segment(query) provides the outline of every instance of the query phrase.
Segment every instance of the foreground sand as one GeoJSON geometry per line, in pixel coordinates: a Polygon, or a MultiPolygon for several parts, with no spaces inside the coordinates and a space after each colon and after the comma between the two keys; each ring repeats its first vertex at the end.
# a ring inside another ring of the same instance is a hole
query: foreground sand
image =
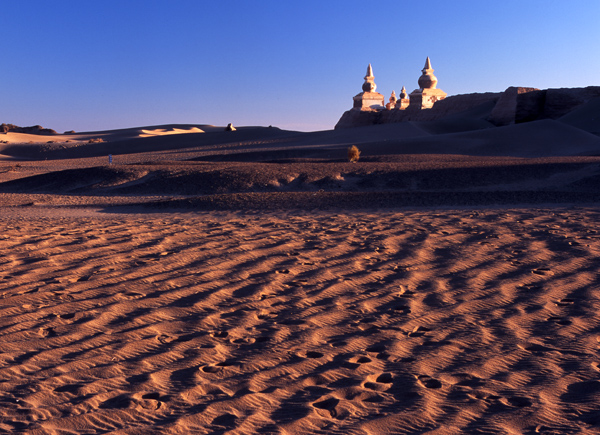
{"type": "Polygon", "coordinates": [[[600,423],[599,289],[600,209],[588,206],[573,207],[454,210],[322,212],[111,214],[82,209],[35,214],[30,206],[7,209],[0,219],[0,432],[38,434],[111,433],[144,434],[224,433],[355,434],[418,433],[597,434],[600,423]]]}

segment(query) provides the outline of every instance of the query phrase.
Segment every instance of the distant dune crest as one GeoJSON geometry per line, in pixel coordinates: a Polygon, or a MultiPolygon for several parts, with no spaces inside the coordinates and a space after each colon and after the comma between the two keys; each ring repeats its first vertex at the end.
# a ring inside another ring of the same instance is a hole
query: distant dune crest
{"type": "Polygon", "coordinates": [[[144,129],[140,130],[143,132],[138,136],[143,137],[149,137],[171,135],[177,134],[196,133],[203,133],[204,131],[196,127],[191,127],[193,128],[187,129],[174,128],[169,130],[167,129],[156,129],[152,130],[144,129]]]}

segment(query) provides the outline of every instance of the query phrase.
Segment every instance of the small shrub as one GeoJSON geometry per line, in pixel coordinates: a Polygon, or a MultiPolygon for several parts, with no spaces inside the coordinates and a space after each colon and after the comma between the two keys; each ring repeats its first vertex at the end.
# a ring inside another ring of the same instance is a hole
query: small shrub
{"type": "Polygon", "coordinates": [[[356,163],[359,159],[360,154],[360,150],[354,145],[348,148],[348,160],[351,162],[356,163]]]}

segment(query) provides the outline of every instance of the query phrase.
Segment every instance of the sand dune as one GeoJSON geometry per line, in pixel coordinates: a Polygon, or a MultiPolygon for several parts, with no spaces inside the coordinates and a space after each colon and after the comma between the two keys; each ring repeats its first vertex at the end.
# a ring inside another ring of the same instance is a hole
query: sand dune
{"type": "Polygon", "coordinates": [[[443,134],[406,139],[398,139],[395,143],[391,142],[384,144],[373,142],[375,149],[365,148],[375,154],[384,153],[395,154],[400,153],[455,154],[499,156],[531,157],[569,155],[600,155],[600,137],[558,121],[548,120],[541,120],[527,123],[455,133],[443,134]]]}
{"type": "Polygon", "coordinates": [[[426,123],[404,123],[307,133],[252,126],[225,133],[221,127],[175,124],[79,134],[88,141],[0,145],[0,237],[0,433],[53,434],[100,433],[131,434],[461,434],[595,434],[600,429],[600,336],[598,262],[600,251],[600,138],[588,128],[592,110],[587,106],[578,120],[540,121],[495,128],[475,115],[426,123]],[[346,149],[354,143],[363,151],[357,164],[346,162],[346,149]],[[201,129],[204,134],[166,134],[201,129]]]}
{"type": "Polygon", "coordinates": [[[86,142],[93,139],[101,139],[112,142],[140,137],[148,137],[188,133],[197,133],[207,131],[222,131],[224,127],[217,127],[210,125],[197,125],[197,126],[177,124],[155,126],[86,132],[45,135],[18,133],[11,132],[0,135],[0,143],[4,142],[11,144],[33,144],[56,143],[81,142],[86,142]]]}
{"type": "MultiPolygon", "coordinates": [[[[52,167],[53,171],[41,172],[38,166],[12,167],[0,174],[0,193],[37,193],[83,195],[176,195],[180,196],[248,194],[264,195],[268,193],[286,194],[303,192],[321,197],[328,195],[341,197],[347,193],[362,194],[375,198],[379,195],[390,201],[395,194],[424,199],[428,196],[476,198],[472,193],[481,192],[482,200],[493,197],[494,192],[510,192],[514,195],[527,194],[527,201],[541,202],[534,197],[548,201],[552,195],[578,202],[578,195],[588,194],[588,200],[600,193],[600,157],[586,157],[526,159],[500,157],[436,156],[404,155],[393,161],[370,161],[354,164],[347,162],[301,162],[271,163],[249,162],[228,163],[194,162],[173,162],[109,165],[68,169],[52,167]]],[[[353,208],[366,206],[359,201],[353,208]]]]}
{"type": "Polygon", "coordinates": [[[152,130],[142,129],[142,134],[139,135],[139,137],[148,137],[161,136],[177,134],[196,133],[203,133],[204,131],[196,127],[188,129],[183,129],[175,128],[171,130],[161,129],[154,129],[152,130]]]}
{"type": "Polygon", "coordinates": [[[424,122],[425,121],[417,122],[410,122],[410,123],[431,134],[446,134],[494,128],[494,126],[489,122],[482,119],[476,118],[453,116],[434,121],[424,122]]]}
{"type": "Polygon", "coordinates": [[[309,133],[286,131],[277,128],[241,127],[235,132],[225,132],[220,127],[171,125],[88,133],[69,136],[58,135],[49,143],[16,143],[16,133],[8,133],[8,144],[0,144],[0,153],[9,156],[33,159],[56,159],[79,158],[152,152],[189,150],[204,160],[241,161],[256,161],[309,158],[345,160],[345,148],[351,145],[359,145],[363,157],[383,155],[414,154],[447,154],[526,157],[600,155],[600,137],[593,133],[593,109],[581,109],[587,117],[579,124],[566,118],[559,121],[545,120],[494,128],[489,122],[477,118],[455,117],[429,122],[406,122],[309,133]],[[187,134],[198,130],[206,131],[203,135],[187,134]]]}
{"type": "Polygon", "coordinates": [[[597,135],[600,135],[600,98],[594,98],[561,118],[558,120],[572,126],[597,135]]]}

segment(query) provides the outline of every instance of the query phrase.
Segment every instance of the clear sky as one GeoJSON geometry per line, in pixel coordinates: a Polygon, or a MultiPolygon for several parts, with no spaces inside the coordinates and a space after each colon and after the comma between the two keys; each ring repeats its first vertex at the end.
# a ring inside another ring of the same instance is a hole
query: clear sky
{"type": "Polygon", "coordinates": [[[430,56],[440,88],[450,95],[475,92],[501,91],[510,86],[529,86],[541,88],[600,86],[600,0],[384,0],[371,2],[360,0],[0,0],[2,54],[0,58],[0,121],[25,126],[37,124],[58,130],[88,131],[172,123],[255,125],[274,125],[282,128],[309,131],[333,128],[342,113],[352,107],[352,96],[360,92],[367,65],[372,62],[377,90],[387,96],[404,85],[410,93],[415,88],[426,58],[430,56]]]}

